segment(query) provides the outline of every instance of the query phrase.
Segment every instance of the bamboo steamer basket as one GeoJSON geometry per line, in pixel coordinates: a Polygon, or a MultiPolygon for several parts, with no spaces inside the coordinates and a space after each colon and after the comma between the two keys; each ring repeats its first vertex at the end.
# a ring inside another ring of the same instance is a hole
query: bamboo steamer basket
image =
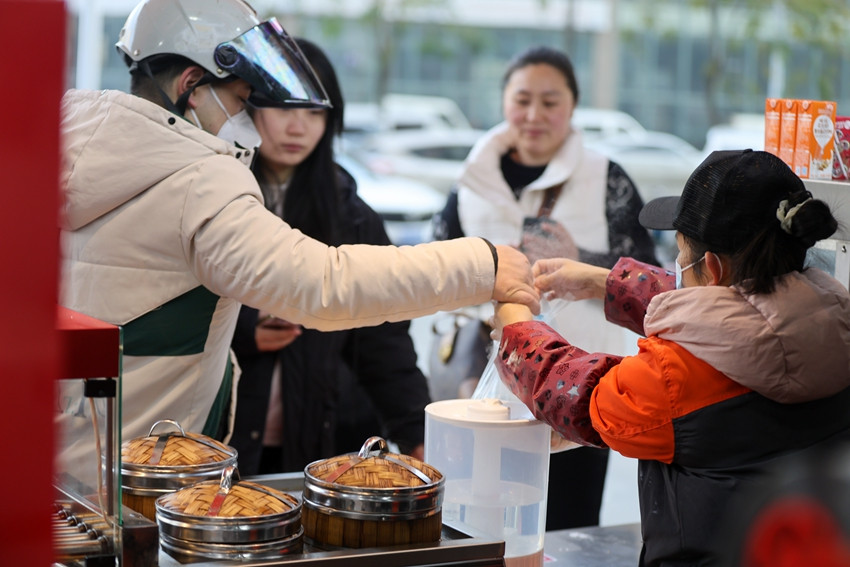
{"type": "Polygon", "coordinates": [[[440,539],[442,527],[442,504],[445,480],[440,472],[423,462],[410,456],[388,453],[385,439],[373,437],[365,442],[359,453],[353,453],[311,463],[305,468],[302,519],[306,538],[313,546],[323,549],[376,547],[394,545],[435,542],[440,539]]]}
{"type": "Polygon", "coordinates": [[[303,528],[301,524],[301,501],[294,496],[253,482],[240,481],[235,466],[229,466],[221,474],[220,481],[204,481],[160,497],[155,503],[162,550],[181,562],[190,563],[212,559],[223,560],[254,560],[274,558],[303,552],[303,528]]]}
{"type": "Polygon", "coordinates": [[[152,520],[156,520],[155,501],[161,496],[202,481],[220,478],[223,469],[236,464],[237,454],[235,449],[203,435],[185,432],[178,422],[171,420],[161,420],[153,424],[147,437],[136,438],[122,443],[121,460],[122,503],[152,520]],[[154,430],[162,424],[170,424],[178,430],[154,435],[154,430]]]}

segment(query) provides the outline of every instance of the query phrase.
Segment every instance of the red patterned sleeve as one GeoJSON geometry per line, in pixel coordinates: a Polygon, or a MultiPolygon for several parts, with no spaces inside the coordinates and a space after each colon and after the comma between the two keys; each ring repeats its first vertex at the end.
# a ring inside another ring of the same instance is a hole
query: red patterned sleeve
{"type": "Polygon", "coordinates": [[[502,380],[520,400],[526,404],[537,418],[548,423],[566,439],[585,445],[600,447],[606,446],[591,424],[590,405],[591,395],[601,377],[620,362],[621,357],[597,353],[588,353],[568,343],[551,327],[539,321],[531,321],[512,324],[504,327],[496,364],[502,380]]]}
{"type": "Polygon", "coordinates": [[[620,258],[610,272],[606,281],[606,294],[604,304],[605,315],[608,321],[645,336],[643,323],[647,308],[652,298],[662,292],[675,289],[675,276],[667,270],[629,258],[620,258]]]}

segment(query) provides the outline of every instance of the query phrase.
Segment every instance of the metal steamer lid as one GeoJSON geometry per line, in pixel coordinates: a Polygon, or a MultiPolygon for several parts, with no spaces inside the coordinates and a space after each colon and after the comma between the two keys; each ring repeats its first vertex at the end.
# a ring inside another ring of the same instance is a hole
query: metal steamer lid
{"type": "Polygon", "coordinates": [[[201,481],[219,477],[223,469],[236,463],[238,453],[235,449],[206,436],[192,433],[186,433],[177,421],[171,420],[161,420],[154,423],[147,436],[133,439],[123,442],[121,452],[121,467],[122,489],[133,494],[143,496],[158,496],[201,481]],[[154,431],[160,424],[170,424],[178,430],[154,436],[154,431]]]}
{"type": "Polygon", "coordinates": [[[302,552],[304,530],[301,524],[301,503],[296,497],[252,482],[240,481],[236,466],[228,466],[221,474],[220,481],[205,481],[158,498],[156,502],[156,518],[160,533],[160,544],[164,551],[181,561],[193,563],[205,559],[214,559],[238,561],[274,558],[302,552]]]}
{"type": "Polygon", "coordinates": [[[358,452],[311,463],[305,468],[303,496],[304,506],[327,514],[360,520],[407,520],[427,517],[440,513],[445,482],[443,475],[433,467],[410,456],[389,453],[386,441],[380,437],[370,437],[358,452]]]}
{"type": "MultiPolygon", "coordinates": [[[[278,542],[299,537],[304,533],[301,524],[301,503],[297,497],[254,482],[240,481],[236,466],[229,466],[221,474],[220,481],[204,481],[160,497],[156,502],[156,515],[162,537],[183,542],[194,542],[200,544],[259,544],[263,542],[278,542]]],[[[197,546],[187,546],[181,543],[182,547],[197,548],[197,546]]]]}

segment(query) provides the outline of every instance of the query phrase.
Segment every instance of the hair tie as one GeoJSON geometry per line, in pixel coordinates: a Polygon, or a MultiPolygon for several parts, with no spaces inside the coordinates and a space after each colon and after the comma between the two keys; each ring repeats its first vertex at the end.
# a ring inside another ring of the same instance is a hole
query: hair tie
{"type": "Polygon", "coordinates": [[[788,210],[789,200],[784,200],[780,202],[776,212],[776,216],[780,223],[782,230],[789,234],[792,234],[791,226],[793,217],[800,209],[800,208],[813,199],[810,197],[789,209],[788,210]]]}

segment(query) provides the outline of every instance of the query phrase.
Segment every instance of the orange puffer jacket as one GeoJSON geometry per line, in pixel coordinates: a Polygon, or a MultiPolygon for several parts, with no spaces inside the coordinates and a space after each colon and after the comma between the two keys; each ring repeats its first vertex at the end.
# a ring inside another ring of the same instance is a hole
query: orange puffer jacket
{"type": "Polygon", "coordinates": [[[571,345],[543,322],[525,322],[504,327],[498,366],[502,379],[538,418],[551,424],[565,438],[587,445],[608,446],[626,456],[639,459],[639,488],[644,546],[641,565],[706,565],[724,550],[717,532],[736,496],[765,479],[780,458],[841,439],[850,439],[850,389],[846,385],[849,372],[843,356],[830,357],[823,349],[840,348],[849,353],[847,291],[821,272],[792,275],[794,282],[781,284],[771,296],[740,298],[739,310],[733,309],[735,288],[691,288],[665,293],[673,285],[669,273],[628,260],[621,260],[610,274],[605,308],[609,318],[639,331],[643,324],[657,333],[639,341],[639,354],[625,358],[586,352],[571,345]],[[781,320],[783,311],[797,313],[802,306],[782,310],[781,303],[790,301],[785,292],[794,291],[795,302],[810,296],[807,313],[818,329],[806,330],[802,322],[781,320]],[[717,366],[742,369],[741,360],[757,366],[741,373],[754,379],[746,386],[720,371],[717,366]],[[769,394],[781,391],[811,401],[784,404],[753,390],[757,387],[769,394]],[[790,369],[787,374],[800,377],[791,388],[776,388],[784,382],[776,375],[778,368],[790,369]],[[812,393],[806,389],[806,364],[828,374],[810,379],[812,393]],[[714,329],[701,344],[690,331],[694,328],[714,329]],[[725,306],[699,300],[701,290],[711,298],[731,303],[725,306]],[[791,360],[777,361],[776,345],[784,346],[791,360]],[[698,316],[684,303],[672,309],[685,296],[697,305],[698,316]],[[812,342],[806,354],[807,332],[831,344],[812,342]],[[716,354],[722,352],[735,359],[724,364],[716,354]],[[718,359],[713,365],[697,354],[718,359]],[[832,368],[824,367],[824,359],[832,360],[832,368]],[[760,357],[765,371],[759,372],[760,357]],[[681,343],[671,339],[685,336],[681,343]]]}

